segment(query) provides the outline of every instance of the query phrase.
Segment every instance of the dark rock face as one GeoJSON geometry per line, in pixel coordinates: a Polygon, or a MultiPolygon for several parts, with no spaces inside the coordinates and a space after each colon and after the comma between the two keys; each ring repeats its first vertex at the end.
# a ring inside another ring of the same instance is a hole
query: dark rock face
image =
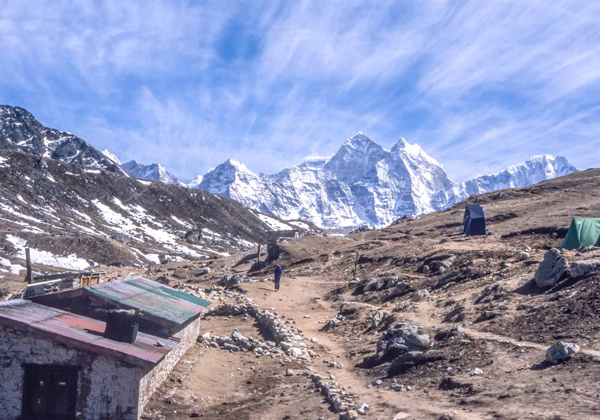
{"type": "Polygon", "coordinates": [[[0,105],[0,148],[20,151],[52,159],[100,169],[122,175],[127,175],[126,171],[98,150],[82,139],[70,133],[57,130],[43,126],[32,114],[23,108],[4,105],[0,105]]]}

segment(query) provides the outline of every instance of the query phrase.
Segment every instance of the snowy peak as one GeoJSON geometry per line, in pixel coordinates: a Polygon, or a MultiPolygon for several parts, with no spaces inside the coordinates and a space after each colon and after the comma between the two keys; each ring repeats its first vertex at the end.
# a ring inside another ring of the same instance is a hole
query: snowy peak
{"type": "Polygon", "coordinates": [[[134,160],[131,160],[121,166],[133,176],[139,179],[157,181],[168,184],[180,184],[177,178],[166,170],[160,163],[149,164],[149,165],[140,164],[134,160]]]}
{"type": "Polygon", "coordinates": [[[522,163],[511,166],[504,170],[495,174],[480,176],[468,181],[463,184],[467,195],[479,194],[509,188],[514,188],[523,187],[558,177],[564,176],[577,171],[577,170],[565,157],[549,155],[535,156],[522,163]]]}
{"type": "Polygon", "coordinates": [[[191,181],[187,186],[190,188],[198,188],[202,181],[203,181],[204,177],[203,175],[199,175],[191,181]]]}
{"type": "Polygon", "coordinates": [[[18,150],[27,153],[65,162],[101,169],[121,175],[127,175],[119,164],[80,138],[68,132],[61,131],[43,126],[30,112],[23,108],[4,105],[0,105],[0,149],[18,150]]]}

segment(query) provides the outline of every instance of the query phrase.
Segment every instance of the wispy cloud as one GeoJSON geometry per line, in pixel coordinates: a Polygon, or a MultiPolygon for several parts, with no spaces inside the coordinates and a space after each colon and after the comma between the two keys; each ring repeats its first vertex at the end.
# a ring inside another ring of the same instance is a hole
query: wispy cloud
{"type": "Polygon", "coordinates": [[[585,0],[468,2],[429,0],[413,2],[351,0],[247,2],[221,1],[65,1],[45,2],[0,0],[0,102],[28,107],[45,124],[72,131],[102,148],[107,147],[124,159],[159,161],[186,180],[232,156],[240,159],[255,171],[273,172],[302,160],[303,155],[331,155],[347,137],[361,130],[388,147],[401,136],[418,143],[443,163],[452,177],[458,180],[497,170],[538,153],[563,153],[580,167],[595,166],[600,154],[588,152],[600,135],[597,125],[600,87],[600,35],[595,18],[600,13],[600,4],[585,0]]]}

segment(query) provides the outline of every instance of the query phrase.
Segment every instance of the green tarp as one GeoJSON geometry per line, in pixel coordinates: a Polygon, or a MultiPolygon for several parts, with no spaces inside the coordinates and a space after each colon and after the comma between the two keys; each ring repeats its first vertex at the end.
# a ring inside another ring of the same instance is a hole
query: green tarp
{"type": "Polygon", "coordinates": [[[600,219],[594,219],[575,217],[562,243],[561,248],[564,249],[576,249],[584,247],[600,245],[600,219]]]}

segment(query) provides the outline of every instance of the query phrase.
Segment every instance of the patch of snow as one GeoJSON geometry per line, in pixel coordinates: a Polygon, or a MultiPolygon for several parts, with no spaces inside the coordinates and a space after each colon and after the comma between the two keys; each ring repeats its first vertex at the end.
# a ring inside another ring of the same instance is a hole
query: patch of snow
{"type": "Polygon", "coordinates": [[[84,170],[86,173],[97,174],[101,174],[101,171],[99,170],[88,169],[84,169],[84,170]]]}
{"type": "Polygon", "coordinates": [[[304,222],[298,221],[289,221],[288,223],[299,228],[304,229],[308,229],[310,228],[308,224],[304,222]]]}
{"type": "Polygon", "coordinates": [[[292,230],[294,229],[290,226],[274,218],[261,213],[255,213],[255,214],[259,219],[265,223],[272,229],[276,231],[288,230],[292,230]]]}
{"type": "MultiPolygon", "coordinates": [[[[66,256],[57,256],[48,251],[38,250],[34,248],[30,248],[30,254],[32,263],[37,264],[62,268],[68,269],[81,270],[85,269],[91,265],[87,260],[80,258],[75,254],[71,254],[66,256]]],[[[12,235],[6,235],[6,239],[14,245],[18,250],[17,257],[20,258],[25,259],[25,252],[26,240],[12,235]]]]}
{"type": "Polygon", "coordinates": [[[149,181],[146,181],[138,179],[135,180],[144,185],[149,185],[153,182],[149,181]]]}
{"type": "Polygon", "coordinates": [[[180,219],[173,215],[169,216],[176,222],[181,225],[189,229],[193,229],[193,228],[192,224],[186,222],[180,219]]]}
{"type": "Polygon", "coordinates": [[[156,264],[160,264],[159,254],[143,254],[144,258],[148,259],[147,260],[156,264]]]}
{"type": "Polygon", "coordinates": [[[24,271],[27,269],[26,268],[22,266],[17,264],[13,264],[7,259],[0,257],[0,266],[6,267],[7,269],[8,270],[2,270],[6,272],[10,271],[12,275],[19,275],[20,271],[24,271]]]}
{"type": "Polygon", "coordinates": [[[56,181],[52,175],[48,174],[46,176],[49,181],[50,179],[50,181],[55,183],[56,181]]]}
{"type": "Polygon", "coordinates": [[[84,213],[83,213],[71,208],[70,210],[81,218],[89,223],[92,223],[92,220],[90,216],[84,213]]]}

